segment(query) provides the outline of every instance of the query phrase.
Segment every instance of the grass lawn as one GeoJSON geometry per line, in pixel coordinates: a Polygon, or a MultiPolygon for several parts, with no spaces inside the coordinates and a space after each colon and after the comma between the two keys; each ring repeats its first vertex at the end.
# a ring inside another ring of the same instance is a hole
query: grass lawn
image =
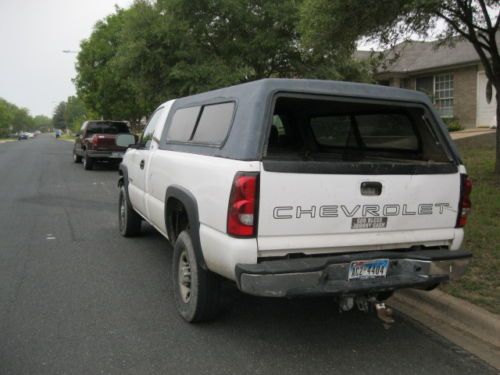
{"type": "Polygon", "coordinates": [[[473,260],[465,276],[460,280],[443,287],[446,292],[480,306],[494,313],[500,314],[500,178],[493,175],[494,166],[495,134],[489,134],[462,139],[455,141],[459,148],[468,172],[473,181],[472,200],[472,210],[465,228],[465,248],[473,253],[473,260]]]}
{"type": "Polygon", "coordinates": [[[11,142],[9,141],[14,141],[17,139],[11,138],[0,138],[0,143],[11,142]]]}
{"type": "Polygon", "coordinates": [[[74,136],[69,135],[65,134],[62,135],[58,138],[56,139],[61,140],[67,141],[74,142],[74,141],[76,137],[74,136]]]}

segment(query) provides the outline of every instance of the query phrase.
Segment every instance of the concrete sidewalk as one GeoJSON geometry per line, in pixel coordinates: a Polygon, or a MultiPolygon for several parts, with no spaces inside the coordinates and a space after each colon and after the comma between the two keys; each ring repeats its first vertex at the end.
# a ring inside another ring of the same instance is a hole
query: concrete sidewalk
{"type": "Polygon", "coordinates": [[[456,140],[470,137],[482,135],[487,134],[491,134],[496,132],[496,129],[482,128],[473,128],[455,132],[451,132],[450,135],[453,140],[456,140]]]}

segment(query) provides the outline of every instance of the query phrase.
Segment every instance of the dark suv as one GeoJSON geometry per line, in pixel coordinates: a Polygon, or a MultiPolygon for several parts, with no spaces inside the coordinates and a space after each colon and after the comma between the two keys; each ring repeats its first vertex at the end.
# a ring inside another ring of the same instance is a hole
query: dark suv
{"type": "Polygon", "coordinates": [[[121,121],[94,120],[84,122],[76,138],[73,151],[73,159],[75,163],[83,162],[84,167],[87,171],[92,169],[95,161],[107,161],[119,164],[123,157],[126,148],[117,146],[115,141],[118,134],[130,134],[129,128],[127,122],[121,121]]]}

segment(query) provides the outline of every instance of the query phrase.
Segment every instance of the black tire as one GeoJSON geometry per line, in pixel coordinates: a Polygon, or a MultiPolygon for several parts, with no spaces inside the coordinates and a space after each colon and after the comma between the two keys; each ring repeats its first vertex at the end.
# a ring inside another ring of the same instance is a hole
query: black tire
{"type": "Polygon", "coordinates": [[[194,323],[212,319],[217,315],[219,308],[220,283],[217,275],[207,270],[205,270],[198,264],[190,234],[186,231],[179,233],[174,246],[173,267],[173,275],[175,302],[178,311],[184,320],[194,323]]]}
{"type": "Polygon", "coordinates": [[[130,237],[139,235],[141,230],[141,223],[142,219],[138,213],[130,206],[126,191],[124,186],[120,186],[118,213],[119,228],[121,235],[125,237],[130,237]]]}
{"type": "Polygon", "coordinates": [[[83,166],[85,170],[91,170],[93,169],[94,161],[91,157],[90,158],[86,152],[85,153],[83,159],[83,166]]]}
{"type": "Polygon", "coordinates": [[[73,159],[74,163],[81,163],[82,161],[82,157],[78,155],[77,155],[75,151],[73,151],[73,159]]]}

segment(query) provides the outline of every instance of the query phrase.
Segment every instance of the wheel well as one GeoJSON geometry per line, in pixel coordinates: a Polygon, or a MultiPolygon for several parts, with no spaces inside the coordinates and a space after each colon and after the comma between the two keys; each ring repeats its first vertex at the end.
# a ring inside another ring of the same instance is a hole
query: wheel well
{"type": "Polygon", "coordinates": [[[118,170],[119,179],[118,177],[118,182],[117,184],[119,188],[124,185],[124,178],[123,173],[121,169],[118,170]]]}
{"type": "Polygon", "coordinates": [[[166,225],[167,233],[171,243],[174,243],[176,239],[181,232],[189,227],[189,219],[187,211],[185,207],[182,202],[175,198],[169,198],[166,205],[166,225]]]}

